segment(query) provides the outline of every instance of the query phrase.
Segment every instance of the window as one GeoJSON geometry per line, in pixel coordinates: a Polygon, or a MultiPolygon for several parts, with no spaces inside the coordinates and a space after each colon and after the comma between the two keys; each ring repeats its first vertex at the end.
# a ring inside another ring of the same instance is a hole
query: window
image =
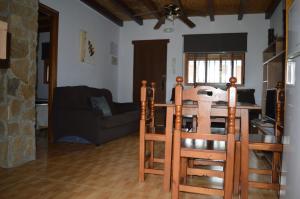
{"type": "Polygon", "coordinates": [[[237,78],[237,84],[244,84],[244,66],[245,60],[244,62],[245,53],[244,52],[240,53],[221,53],[223,54],[211,53],[207,54],[203,53],[185,53],[185,64],[186,84],[225,84],[229,82],[229,78],[233,76],[237,78]]]}

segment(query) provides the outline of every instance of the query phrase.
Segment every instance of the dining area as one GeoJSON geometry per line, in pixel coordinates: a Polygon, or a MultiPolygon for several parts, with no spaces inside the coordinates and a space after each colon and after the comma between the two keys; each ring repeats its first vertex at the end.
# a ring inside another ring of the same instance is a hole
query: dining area
{"type": "Polygon", "coordinates": [[[162,191],[171,193],[171,199],[184,198],[186,193],[192,193],[197,199],[205,196],[221,198],[252,198],[248,190],[274,190],[274,195],[278,197],[281,189],[280,185],[281,165],[281,155],[283,148],[281,141],[283,130],[281,122],[283,103],[283,85],[279,82],[276,89],[276,98],[278,98],[276,106],[276,120],[274,126],[274,135],[267,135],[250,132],[249,111],[254,110],[261,111],[261,106],[255,104],[241,103],[237,101],[237,91],[236,78],[232,77],[228,80],[227,91],[208,86],[185,87],[183,77],[177,77],[176,81],[174,102],[170,103],[155,103],[155,96],[157,91],[154,82],[148,83],[143,79],[140,90],[140,105],[139,156],[139,182],[147,185],[147,176],[152,175],[160,175],[162,182],[162,191]],[[260,160],[260,153],[272,154],[272,159],[267,168],[252,168],[253,158],[260,160]],[[251,175],[263,176],[264,181],[254,181],[251,175]],[[159,109],[165,110],[163,115],[157,113],[159,109]],[[219,127],[214,125],[216,121],[223,124],[219,127]]]}

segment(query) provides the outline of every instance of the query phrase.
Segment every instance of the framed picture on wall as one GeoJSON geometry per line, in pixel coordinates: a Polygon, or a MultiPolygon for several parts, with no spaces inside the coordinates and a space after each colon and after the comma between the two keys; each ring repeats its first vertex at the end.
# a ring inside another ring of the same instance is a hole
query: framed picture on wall
{"type": "Polygon", "coordinates": [[[82,30],[80,33],[80,60],[81,62],[94,65],[95,63],[95,55],[96,51],[95,47],[95,43],[94,41],[87,32],[82,30]]]}
{"type": "Polygon", "coordinates": [[[9,68],[10,64],[10,56],[11,40],[11,33],[7,33],[6,46],[6,59],[0,59],[0,68],[9,68]]]}

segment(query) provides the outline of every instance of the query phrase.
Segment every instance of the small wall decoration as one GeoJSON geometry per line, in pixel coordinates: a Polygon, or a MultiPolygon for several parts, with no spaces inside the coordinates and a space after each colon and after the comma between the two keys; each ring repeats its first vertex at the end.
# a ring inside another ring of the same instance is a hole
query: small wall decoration
{"type": "Polygon", "coordinates": [[[111,60],[111,64],[114,65],[118,65],[118,45],[114,42],[112,41],[110,44],[110,48],[111,60]]]}
{"type": "Polygon", "coordinates": [[[0,21],[0,59],[6,59],[7,57],[6,51],[7,45],[6,46],[7,40],[7,32],[8,24],[6,22],[2,21],[0,21]]]}
{"type": "Polygon", "coordinates": [[[95,52],[96,54],[95,47],[95,43],[90,37],[86,31],[81,31],[80,34],[80,61],[86,63],[94,65],[95,63],[95,52]]]}
{"type": "Polygon", "coordinates": [[[5,55],[6,59],[1,59],[0,57],[0,68],[9,68],[10,66],[10,57],[11,41],[11,33],[7,32],[6,39],[6,47],[5,51],[6,49],[5,55]]]}

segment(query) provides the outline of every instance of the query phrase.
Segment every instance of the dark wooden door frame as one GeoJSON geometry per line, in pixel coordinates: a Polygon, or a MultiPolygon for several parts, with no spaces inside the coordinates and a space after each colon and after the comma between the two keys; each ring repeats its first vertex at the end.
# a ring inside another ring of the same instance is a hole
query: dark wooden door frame
{"type": "Polygon", "coordinates": [[[49,71],[48,100],[48,141],[53,143],[52,124],[51,118],[51,113],[53,101],[54,89],[56,88],[57,84],[57,66],[58,36],[58,34],[59,12],[41,3],[39,3],[39,9],[38,11],[49,16],[51,18],[50,39],[50,64],[49,71]]]}

